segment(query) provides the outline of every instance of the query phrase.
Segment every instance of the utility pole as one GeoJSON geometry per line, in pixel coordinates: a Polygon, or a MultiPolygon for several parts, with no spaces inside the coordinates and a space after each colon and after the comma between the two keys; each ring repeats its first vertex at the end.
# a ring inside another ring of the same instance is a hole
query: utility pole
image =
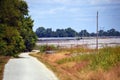
{"type": "Polygon", "coordinates": [[[83,29],[82,35],[83,43],[83,48],[84,46],[84,31],[83,29]]]}
{"type": "Polygon", "coordinates": [[[97,26],[96,31],[96,49],[98,52],[98,10],[97,12],[97,16],[96,17],[97,21],[96,28],[97,26]]]}

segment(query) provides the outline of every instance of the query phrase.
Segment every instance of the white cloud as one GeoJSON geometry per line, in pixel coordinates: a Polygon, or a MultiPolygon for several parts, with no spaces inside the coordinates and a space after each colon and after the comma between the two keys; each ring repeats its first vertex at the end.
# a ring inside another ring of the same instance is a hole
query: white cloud
{"type": "Polygon", "coordinates": [[[39,19],[37,18],[42,19],[47,17],[45,16],[53,16],[60,13],[60,12],[64,12],[66,8],[64,7],[55,7],[57,8],[53,8],[42,10],[41,10],[38,8],[33,9],[30,11],[30,15],[34,16],[32,17],[39,19]]]}
{"type": "Polygon", "coordinates": [[[46,10],[40,11],[40,14],[56,14],[58,12],[66,10],[65,9],[65,7],[56,7],[58,8],[54,8],[46,10]]]}

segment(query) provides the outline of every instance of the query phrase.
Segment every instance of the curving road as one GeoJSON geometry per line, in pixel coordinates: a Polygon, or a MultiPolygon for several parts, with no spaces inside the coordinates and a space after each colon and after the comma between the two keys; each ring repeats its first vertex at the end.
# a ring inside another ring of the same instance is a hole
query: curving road
{"type": "Polygon", "coordinates": [[[14,59],[10,59],[8,63],[7,63],[5,67],[3,80],[58,80],[58,78],[52,73],[54,72],[52,72],[47,68],[46,68],[44,64],[38,61],[37,59],[30,56],[29,57],[29,53],[24,53],[20,54],[20,56],[22,58],[14,59]]]}

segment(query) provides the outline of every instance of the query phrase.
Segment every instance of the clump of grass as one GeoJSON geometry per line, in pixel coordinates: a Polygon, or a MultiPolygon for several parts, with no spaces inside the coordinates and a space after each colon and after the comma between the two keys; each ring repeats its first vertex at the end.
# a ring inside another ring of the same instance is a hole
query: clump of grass
{"type": "Polygon", "coordinates": [[[40,46],[41,45],[35,45],[33,50],[39,50],[40,46]]]}
{"type": "Polygon", "coordinates": [[[42,52],[54,50],[57,50],[57,46],[56,48],[54,45],[43,45],[39,47],[41,53],[42,52]]]}
{"type": "Polygon", "coordinates": [[[105,47],[107,48],[100,49],[98,54],[92,55],[90,58],[90,63],[91,61],[90,67],[91,69],[95,69],[99,68],[106,69],[110,68],[111,66],[115,66],[116,64],[120,62],[120,47],[105,47]]]}

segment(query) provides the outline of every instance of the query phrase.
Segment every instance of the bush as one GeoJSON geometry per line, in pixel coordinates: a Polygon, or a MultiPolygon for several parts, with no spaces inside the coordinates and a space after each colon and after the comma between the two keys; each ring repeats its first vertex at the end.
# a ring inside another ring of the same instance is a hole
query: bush
{"type": "Polygon", "coordinates": [[[40,48],[40,52],[44,52],[47,51],[56,50],[57,48],[53,45],[44,45],[40,46],[39,50],[40,48]]]}

